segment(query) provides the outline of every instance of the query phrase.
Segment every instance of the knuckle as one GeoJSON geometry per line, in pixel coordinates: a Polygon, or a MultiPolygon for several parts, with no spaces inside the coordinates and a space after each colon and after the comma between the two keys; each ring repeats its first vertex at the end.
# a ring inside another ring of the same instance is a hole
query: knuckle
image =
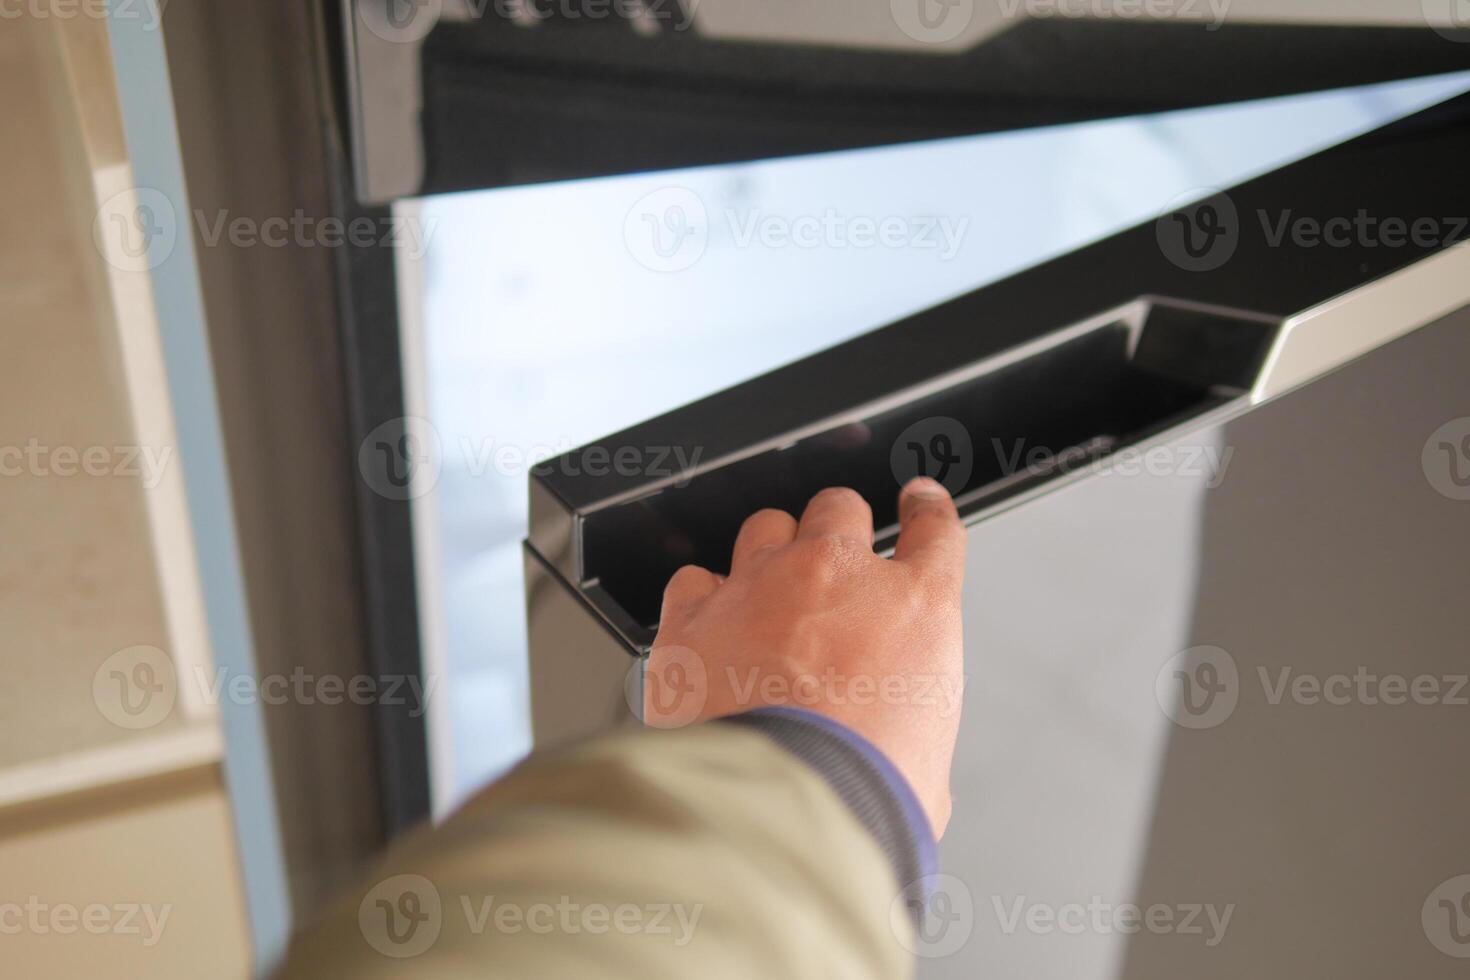
{"type": "Polygon", "coordinates": [[[914,569],[914,573],[919,587],[916,593],[920,598],[923,605],[930,609],[941,608],[958,603],[962,596],[962,580],[950,570],[930,567],[914,569]]]}
{"type": "Polygon", "coordinates": [[[943,507],[930,505],[923,505],[916,508],[909,517],[910,523],[919,524],[931,527],[946,527],[959,530],[961,525],[952,512],[943,507]]]}
{"type": "Polygon", "coordinates": [[[845,507],[857,507],[868,508],[867,502],[858,492],[851,488],[838,486],[823,489],[813,496],[812,501],[814,503],[819,501],[825,504],[837,505],[845,507]]]}
{"type": "Polygon", "coordinates": [[[946,607],[947,603],[941,593],[931,586],[923,577],[910,581],[907,588],[899,589],[891,600],[893,613],[898,620],[914,625],[925,624],[933,620],[937,613],[946,607]]]}
{"type": "Polygon", "coordinates": [[[689,564],[681,567],[672,575],[665,589],[666,594],[685,592],[701,586],[709,580],[710,572],[696,565],[689,564]]]}
{"type": "Polygon", "coordinates": [[[925,509],[911,515],[907,524],[908,529],[918,530],[925,537],[950,542],[962,539],[964,535],[963,525],[951,515],[941,510],[933,509],[925,509]]]}
{"type": "Polygon", "coordinates": [[[786,512],[775,508],[763,508],[748,516],[742,524],[742,531],[766,525],[776,526],[794,523],[794,518],[786,512]]]}
{"type": "Polygon", "coordinates": [[[804,582],[826,583],[832,579],[844,562],[847,545],[842,539],[834,536],[822,536],[801,541],[791,550],[791,560],[795,574],[804,582]]]}

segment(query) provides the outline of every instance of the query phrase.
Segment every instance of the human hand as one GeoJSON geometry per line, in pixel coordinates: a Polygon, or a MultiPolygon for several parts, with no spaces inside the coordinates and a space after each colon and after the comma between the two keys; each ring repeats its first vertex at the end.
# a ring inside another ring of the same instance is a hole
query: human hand
{"type": "Polygon", "coordinates": [[[891,560],[874,554],[871,507],[853,489],[829,488],[812,497],[799,521],[781,510],[761,510],[745,521],[734,545],[730,574],[725,578],[697,566],[682,567],[666,586],[660,625],[645,672],[644,713],[647,724],[668,727],[769,706],[801,707],[830,717],[869,739],[906,776],[938,837],[943,833],[951,810],[949,775],[959,723],[963,676],[961,605],[965,535],[951,496],[934,480],[917,478],[905,486],[899,497],[900,534],[891,560]],[[702,690],[691,712],[688,699],[662,699],[660,692],[689,686],[692,680],[702,690]]]}

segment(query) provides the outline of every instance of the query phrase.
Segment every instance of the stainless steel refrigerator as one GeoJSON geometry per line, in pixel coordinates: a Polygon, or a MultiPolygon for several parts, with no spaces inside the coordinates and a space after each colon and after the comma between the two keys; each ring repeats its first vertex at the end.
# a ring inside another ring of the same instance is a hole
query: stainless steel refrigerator
{"type": "MultiPolygon", "coordinates": [[[[547,462],[529,478],[531,524],[525,551],[534,730],[539,745],[627,724],[667,576],[687,561],[721,570],[741,519],[762,506],[795,510],[824,485],[851,485],[867,497],[889,548],[898,484],[921,471],[953,489],[970,532],[965,608],[967,682],[942,880],[917,949],[924,977],[1463,977],[1470,951],[1470,718],[1465,607],[1470,549],[1470,213],[1470,97],[1461,97],[547,462]],[[620,451],[661,465],[617,466],[620,451]]],[[[799,5],[647,3],[645,18],[586,18],[547,5],[532,19],[494,5],[343,0],[344,107],[358,200],[375,205],[410,195],[774,157],[1228,102],[1470,68],[1470,35],[1449,2],[1376,9],[1303,0],[1216,6],[1095,4],[1071,17],[1060,5],[874,0],[799,5]]],[[[395,651],[412,648],[412,583],[398,561],[372,571],[395,651]]],[[[374,385],[362,385],[365,418],[402,414],[374,385]]],[[[368,518],[392,555],[407,521],[368,518]]]]}
{"type": "Polygon", "coordinates": [[[1459,98],[543,464],[530,481],[532,524],[525,548],[535,735],[541,745],[627,723],[667,577],[687,561],[723,571],[739,521],[762,506],[795,510],[824,485],[854,486],[874,507],[879,549],[892,547],[896,489],[915,472],[937,477],[954,492],[970,534],[964,604],[967,682],[954,776],[954,817],[941,847],[943,870],[917,950],[923,977],[1462,976],[1470,950],[1470,719],[1465,598],[1470,581],[1470,246],[1463,244],[1470,193],[1460,176],[1470,148],[1470,98],[1459,98]],[[625,452],[645,460],[658,451],[699,465],[656,475],[605,465],[625,452]]]}

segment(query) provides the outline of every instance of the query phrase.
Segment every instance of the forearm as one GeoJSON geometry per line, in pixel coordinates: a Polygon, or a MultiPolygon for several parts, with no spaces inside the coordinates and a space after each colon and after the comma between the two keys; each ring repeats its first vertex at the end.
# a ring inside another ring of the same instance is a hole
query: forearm
{"type": "Polygon", "coordinates": [[[406,839],[358,893],[341,903],[294,945],[283,974],[292,977],[418,975],[433,977],[793,977],[895,978],[912,974],[912,957],[904,948],[908,921],[890,914],[907,868],[920,868],[933,846],[926,826],[911,827],[900,793],[885,801],[882,783],[857,764],[837,767],[870,805],[861,816],[810,762],[745,724],[718,721],[675,732],[638,732],[603,738],[531,760],[480,795],[433,832],[406,839]]]}

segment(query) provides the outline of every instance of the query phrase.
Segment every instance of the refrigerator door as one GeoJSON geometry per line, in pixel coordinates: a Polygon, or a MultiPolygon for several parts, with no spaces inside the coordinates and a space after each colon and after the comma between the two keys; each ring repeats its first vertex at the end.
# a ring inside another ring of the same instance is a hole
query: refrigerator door
{"type": "Polygon", "coordinates": [[[955,802],[926,933],[917,945],[924,977],[1022,976],[1040,978],[1461,976],[1470,946],[1463,903],[1470,869],[1470,781],[1460,778],[1470,727],[1461,595],[1470,584],[1470,384],[1470,309],[1463,309],[1256,410],[1175,436],[1139,456],[973,526],[970,534],[965,599],[967,685],[953,780],[955,802]]]}
{"type": "Polygon", "coordinates": [[[801,4],[709,0],[341,0],[347,107],[359,199],[377,204],[408,195],[776,157],[1229,102],[1470,68],[1470,35],[1450,0],[1395,5],[1345,4],[1321,0],[818,0],[801,4]]]}
{"type": "Polygon", "coordinates": [[[876,510],[879,548],[892,544],[893,497],[906,476],[925,471],[954,490],[970,532],[965,602],[967,684],[953,779],[955,806],[917,953],[922,977],[1461,976],[1470,947],[1470,785],[1461,774],[1470,728],[1462,599],[1470,582],[1470,245],[1464,244],[1470,191],[1453,178],[1470,147],[1470,97],[1463,97],[548,463],[531,479],[532,525],[526,549],[535,737],[544,744],[629,721],[666,576],[688,560],[722,570],[737,522],[759,506],[795,506],[827,483],[855,485],[876,510]],[[586,465],[626,447],[680,448],[699,465],[667,476],[586,465]]]}

